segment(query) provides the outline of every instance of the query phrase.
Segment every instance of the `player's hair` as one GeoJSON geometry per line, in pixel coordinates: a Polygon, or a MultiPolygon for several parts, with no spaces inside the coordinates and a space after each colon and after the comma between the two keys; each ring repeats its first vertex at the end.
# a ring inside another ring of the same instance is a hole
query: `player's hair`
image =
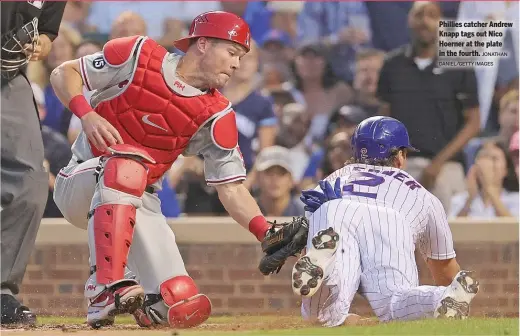
{"type": "Polygon", "coordinates": [[[405,154],[406,152],[406,148],[393,148],[390,155],[386,158],[382,159],[357,159],[353,157],[345,163],[345,165],[350,164],[358,163],[359,164],[367,164],[377,166],[391,167],[395,167],[396,165],[398,152],[402,150],[405,154]]]}

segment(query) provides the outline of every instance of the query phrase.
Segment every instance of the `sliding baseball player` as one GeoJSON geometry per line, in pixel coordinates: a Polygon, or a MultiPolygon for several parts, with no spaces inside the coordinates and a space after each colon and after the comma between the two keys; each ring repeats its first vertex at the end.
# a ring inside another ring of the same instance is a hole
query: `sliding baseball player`
{"type": "Polygon", "coordinates": [[[407,152],[415,150],[410,144],[407,130],[401,122],[389,117],[371,117],[359,124],[352,138],[354,162],[336,171],[320,183],[321,189],[304,191],[302,197],[309,214],[309,239],[306,255],[299,259],[293,269],[293,289],[296,294],[303,296],[302,311],[304,318],[318,321],[327,327],[342,325],[348,316],[351,303],[355,294],[358,290],[369,302],[374,312],[381,321],[398,320],[410,320],[433,317],[445,317],[466,318],[469,313],[469,304],[479,290],[479,283],[471,277],[469,272],[460,270],[453,246],[452,236],[441,202],[404,171],[407,152]],[[426,260],[437,286],[419,286],[415,254],[416,243],[426,260]],[[330,184],[336,180],[334,189],[330,184]]]}

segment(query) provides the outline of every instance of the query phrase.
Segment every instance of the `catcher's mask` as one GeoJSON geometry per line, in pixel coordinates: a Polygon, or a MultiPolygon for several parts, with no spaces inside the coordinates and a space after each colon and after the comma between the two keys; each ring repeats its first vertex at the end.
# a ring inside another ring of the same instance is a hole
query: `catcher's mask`
{"type": "Polygon", "coordinates": [[[1,42],[0,67],[2,77],[10,79],[14,77],[18,74],[18,70],[29,62],[38,41],[39,36],[38,29],[38,18],[34,18],[33,20],[23,25],[22,27],[13,29],[7,33],[2,35],[1,42]]]}

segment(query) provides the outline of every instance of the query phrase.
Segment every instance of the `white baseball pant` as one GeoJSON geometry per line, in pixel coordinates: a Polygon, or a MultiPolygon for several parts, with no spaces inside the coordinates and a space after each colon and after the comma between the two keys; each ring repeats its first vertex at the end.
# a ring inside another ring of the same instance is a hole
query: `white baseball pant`
{"type": "Polygon", "coordinates": [[[310,218],[310,224],[308,248],[310,248],[311,240],[318,231],[332,227],[340,236],[340,242],[332,263],[325,273],[325,280],[321,288],[311,298],[302,298],[302,316],[308,320],[317,320],[325,326],[333,327],[343,324],[349,313],[350,307],[355,294],[358,290],[369,302],[374,312],[381,321],[398,320],[409,320],[432,317],[447,287],[435,286],[419,286],[417,268],[414,251],[415,245],[411,228],[406,225],[397,212],[389,208],[343,200],[335,200],[323,204],[310,218]]]}
{"type": "MultiPolygon", "coordinates": [[[[175,236],[161,212],[160,201],[157,196],[145,192],[142,198],[142,205],[136,211],[136,223],[134,228],[133,241],[129,252],[128,267],[137,277],[146,294],[159,294],[159,285],[164,281],[170,278],[181,275],[188,275],[175,240],[175,236]]],[[[66,167],[62,169],[56,178],[54,193],[54,200],[66,219],[75,226],[89,231],[89,244],[91,265],[95,264],[95,248],[93,244],[93,230],[88,224],[87,214],[100,200],[94,199],[95,191],[97,187],[95,172],[99,164],[99,158],[94,158],[79,164],[72,162],[66,167]]]]}

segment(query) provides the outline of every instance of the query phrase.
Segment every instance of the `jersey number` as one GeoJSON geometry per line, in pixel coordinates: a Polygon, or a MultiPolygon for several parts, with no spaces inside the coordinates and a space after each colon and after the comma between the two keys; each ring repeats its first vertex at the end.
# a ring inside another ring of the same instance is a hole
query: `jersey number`
{"type": "Polygon", "coordinates": [[[343,186],[343,195],[350,195],[363,197],[374,198],[374,200],[377,196],[377,193],[370,193],[366,192],[354,191],[354,186],[357,185],[363,186],[374,187],[378,186],[385,181],[384,177],[376,175],[371,173],[364,172],[360,172],[353,175],[347,184],[343,186]],[[367,179],[359,179],[362,177],[369,178],[367,179]]]}

